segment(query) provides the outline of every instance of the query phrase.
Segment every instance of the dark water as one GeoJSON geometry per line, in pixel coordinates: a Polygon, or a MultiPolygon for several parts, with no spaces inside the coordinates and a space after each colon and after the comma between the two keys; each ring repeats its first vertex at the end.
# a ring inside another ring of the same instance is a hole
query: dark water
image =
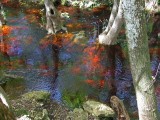
{"type": "MultiPolygon", "coordinates": [[[[8,73],[24,77],[24,82],[17,82],[17,84],[7,83],[8,87],[7,85],[5,88],[8,94],[12,97],[19,96],[21,93],[36,90],[45,90],[51,92],[53,99],[61,102],[62,98],[62,94],[63,90],[69,90],[74,91],[81,90],[91,97],[97,99],[101,101],[106,101],[109,95],[108,90],[110,89],[106,86],[101,87],[97,87],[98,81],[103,80],[107,83],[114,78],[115,82],[115,85],[117,89],[116,95],[123,100],[135,110],[136,108],[136,100],[132,82],[132,77],[131,75],[127,57],[124,57],[121,52],[121,46],[117,45],[111,49],[106,49],[101,51],[93,44],[96,38],[96,34],[94,32],[94,28],[99,31],[101,23],[97,22],[99,18],[91,15],[91,19],[85,19],[82,17],[78,18],[77,23],[79,22],[89,24],[90,28],[81,28],[75,31],[73,29],[69,29],[74,35],[78,35],[82,34],[82,41],[87,45],[79,44],[82,42],[76,43],[72,43],[72,41],[66,45],[66,43],[62,43],[62,47],[60,47],[58,53],[53,52],[53,46],[49,44],[43,50],[39,42],[46,36],[47,32],[44,28],[39,28],[41,27],[37,24],[28,20],[27,15],[23,10],[14,10],[10,8],[8,13],[8,25],[13,28],[12,32],[7,36],[11,47],[8,53],[11,57],[11,61],[14,61],[18,59],[23,59],[25,64],[21,65],[17,64],[17,68],[7,70],[8,73]],[[55,69],[54,62],[58,56],[58,62],[57,79],[54,78],[55,69]],[[95,85],[90,84],[85,80],[93,80],[95,85]],[[47,64],[47,68],[43,69],[39,66],[47,64]]],[[[158,54],[154,54],[151,59],[151,63],[153,75],[155,75],[160,59],[158,54]]],[[[160,106],[160,100],[159,87],[157,84],[156,93],[157,91],[158,106],[160,106]]],[[[66,22],[71,23],[73,22],[71,19],[66,22]]],[[[157,76],[157,81],[159,80],[157,76]]]]}

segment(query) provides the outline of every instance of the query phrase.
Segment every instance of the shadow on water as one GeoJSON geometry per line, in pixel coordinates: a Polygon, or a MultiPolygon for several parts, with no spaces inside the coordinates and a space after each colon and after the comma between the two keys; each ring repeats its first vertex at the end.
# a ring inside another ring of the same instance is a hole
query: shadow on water
{"type": "Polygon", "coordinates": [[[58,75],[58,71],[59,57],[59,47],[53,44],[52,46],[53,56],[53,64],[54,68],[53,73],[54,77],[54,81],[57,79],[58,75]]]}

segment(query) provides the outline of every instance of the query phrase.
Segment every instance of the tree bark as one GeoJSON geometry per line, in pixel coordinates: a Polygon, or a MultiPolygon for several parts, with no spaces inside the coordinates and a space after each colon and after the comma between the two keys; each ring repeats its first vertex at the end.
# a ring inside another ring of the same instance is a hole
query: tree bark
{"type": "Polygon", "coordinates": [[[148,45],[148,40],[147,36],[146,27],[145,14],[144,16],[145,10],[145,1],[143,0],[123,0],[122,2],[122,6],[124,11],[124,15],[126,26],[126,30],[128,42],[128,49],[132,76],[133,78],[134,87],[136,92],[137,101],[139,114],[139,120],[159,120],[158,112],[157,107],[153,80],[151,77],[149,50],[148,45]]]}
{"type": "Polygon", "coordinates": [[[64,27],[63,28],[62,22],[60,16],[60,14],[56,8],[51,0],[45,0],[44,2],[46,10],[46,17],[47,21],[46,28],[48,32],[48,34],[55,34],[59,31],[61,30],[66,31],[68,30],[64,27]]]}

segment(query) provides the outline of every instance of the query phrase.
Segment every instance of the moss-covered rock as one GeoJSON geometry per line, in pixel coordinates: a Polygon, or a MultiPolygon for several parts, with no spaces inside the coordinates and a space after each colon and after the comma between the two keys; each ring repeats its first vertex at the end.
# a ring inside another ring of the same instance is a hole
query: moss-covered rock
{"type": "Polygon", "coordinates": [[[76,108],[72,111],[68,113],[70,114],[68,114],[66,120],[88,120],[88,113],[86,112],[81,108],[76,108]]]}
{"type": "Polygon", "coordinates": [[[108,106],[102,103],[96,101],[90,100],[89,100],[83,103],[83,109],[94,116],[101,117],[99,116],[109,117],[113,117],[115,114],[114,110],[108,106]]]}
{"type": "Polygon", "coordinates": [[[45,91],[35,91],[27,93],[22,96],[24,98],[22,99],[30,100],[34,100],[38,102],[43,102],[48,100],[49,98],[50,100],[50,93],[49,93],[45,91]]]}

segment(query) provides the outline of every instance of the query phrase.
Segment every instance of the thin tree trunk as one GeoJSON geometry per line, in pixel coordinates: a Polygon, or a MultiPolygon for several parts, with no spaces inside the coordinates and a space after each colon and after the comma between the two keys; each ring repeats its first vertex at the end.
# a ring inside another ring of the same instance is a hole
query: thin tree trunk
{"type": "Polygon", "coordinates": [[[10,65],[10,57],[7,52],[7,45],[4,39],[3,30],[2,28],[4,27],[2,26],[6,24],[6,19],[4,15],[4,12],[2,4],[0,2],[0,51],[4,57],[5,58],[8,60],[9,64],[7,65],[10,65]]]}
{"type": "Polygon", "coordinates": [[[145,14],[144,16],[145,10],[145,1],[143,0],[123,0],[122,4],[124,12],[124,16],[126,25],[126,29],[128,41],[128,46],[130,63],[134,86],[136,93],[138,107],[139,113],[139,120],[159,120],[157,107],[155,94],[154,85],[153,79],[151,78],[150,61],[148,43],[148,41],[146,29],[145,14]]]}

